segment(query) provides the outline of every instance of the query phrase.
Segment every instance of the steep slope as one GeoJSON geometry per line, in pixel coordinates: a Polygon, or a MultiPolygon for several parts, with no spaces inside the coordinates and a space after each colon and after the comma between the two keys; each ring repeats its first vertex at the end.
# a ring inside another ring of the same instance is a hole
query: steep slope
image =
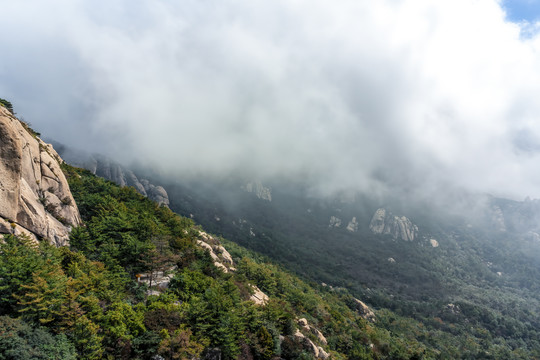
{"type": "Polygon", "coordinates": [[[25,233],[35,240],[40,239],[45,239],[58,246],[67,244],[71,227],[80,225],[80,216],[65,177],[60,168],[62,161],[51,145],[45,143],[37,137],[29,127],[17,119],[4,106],[0,107],[0,233],[15,234],[25,233]]]}
{"type": "Polygon", "coordinates": [[[462,202],[465,206],[435,201],[420,203],[378,202],[366,196],[343,198],[317,198],[279,184],[272,184],[272,202],[264,201],[251,194],[242,193],[229,185],[177,184],[167,186],[171,199],[171,208],[200,222],[209,230],[269,256],[274,260],[310,279],[337,287],[345,287],[369,305],[379,309],[389,309],[422,322],[432,331],[431,342],[438,346],[459,332],[481,342],[483,330],[489,338],[485,345],[504,341],[512,350],[523,349],[539,355],[540,303],[540,272],[539,201],[531,200],[522,202],[498,199],[488,196],[464,194],[452,198],[462,202]],[[232,201],[221,195],[235,193],[232,201]]]}
{"type": "MultiPolygon", "coordinates": [[[[0,253],[13,255],[0,257],[0,326],[9,325],[10,329],[30,326],[35,333],[38,324],[46,326],[40,330],[68,335],[51,341],[62,345],[64,350],[86,359],[111,358],[125,359],[176,358],[211,359],[281,359],[417,358],[423,353],[436,354],[426,346],[406,337],[390,334],[378,325],[388,314],[378,315],[343,289],[313,286],[253,253],[205,232],[188,219],[179,217],[167,208],[158,206],[128,187],[121,188],[84,170],[63,166],[86,226],[74,229],[71,236],[71,248],[51,249],[42,244],[39,248],[29,247],[23,240],[10,236],[0,246],[0,253]],[[16,277],[6,276],[18,270],[19,260],[33,271],[18,273],[16,277]]],[[[24,336],[16,332],[0,332],[0,351],[14,351],[13,340],[24,336]]],[[[37,346],[36,350],[44,352],[48,349],[37,346]]]]}

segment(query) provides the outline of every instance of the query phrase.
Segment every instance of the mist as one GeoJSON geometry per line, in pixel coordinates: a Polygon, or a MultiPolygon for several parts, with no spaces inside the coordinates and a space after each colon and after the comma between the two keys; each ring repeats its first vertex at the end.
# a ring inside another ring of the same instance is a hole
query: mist
{"type": "Polygon", "coordinates": [[[320,193],[351,190],[373,193],[399,191],[428,196],[450,187],[514,198],[540,197],[540,114],[540,24],[509,21],[501,2],[494,0],[435,2],[426,0],[342,1],[338,3],[324,0],[268,1],[216,0],[194,1],[131,1],[23,0],[15,2],[0,1],[4,19],[0,24],[2,56],[0,60],[0,97],[11,100],[17,113],[41,133],[73,147],[108,155],[120,161],[150,167],[170,177],[224,177],[236,174],[259,179],[308,179],[320,193]]]}

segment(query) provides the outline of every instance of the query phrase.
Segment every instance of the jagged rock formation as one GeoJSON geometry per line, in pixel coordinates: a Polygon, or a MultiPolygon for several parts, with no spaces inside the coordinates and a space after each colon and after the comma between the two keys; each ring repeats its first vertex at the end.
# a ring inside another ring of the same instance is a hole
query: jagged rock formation
{"type": "Polygon", "coordinates": [[[429,241],[432,247],[437,248],[435,247],[439,247],[439,244],[437,240],[435,239],[430,239],[429,241]]]}
{"type": "Polygon", "coordinates": [[[45,239],[59,247],[68,244],[70,228],[81,223],[79,212],[71,193],[66,179],[60,167],[62,160],[51,145],[47,144],[37,137],[29,127],[17,119],[6,109],[0,105],[0,233],[27,234],[34,240],[45,239]]]}
{"type": "Polygon", "coordinates": [[[356,309],[361,316],[365,319],[371,322],[375,322],[376,318],[375,313],[364,303],[360,300],[355,298],[354,301],[355,301],[356,309]]]}
{"type": "Polygon", "coordinates": [[[313,341],[304,335],[301,331],[297,329],[293,337],[299,341],[302,345],[305,350],[312,354],[315,358],[324,360],[329,358],[330,356],[321,346],[317,346],[313,341]]]}
{"type": "Polygon", "coordinates": [[[320,343],[327,345],[327,340],[325,336],[316,328],[310,325],[306,319],[302,318],[297,321],[299,326],[305,331],[309,332],[315,335],[320,343]]]}
{"type": "Polygon", "coordinates": [[[116,183],[121,186],[133,186],[138,192],[161,205],[169,206],[170,203],[168,195],[165,189],[161,186],[157,186],[144,179],[139,179],[132,171],[113,161],[103,156],[97,155],[91,157],[89,167],[83,166],[95,174],[116,183]]]}
{"type": "Polygon", "coordinates": [[[358,223],[356,217],[353,217],[351,221],[348,223],[347,230],[350,232],[357,232],[358,230],[358,223]]]}
{"type": "Polygon", "coordinates": [[[386,234],[390,235],[395,239],[401,239],[405,241],[413,241],[417,235],[418,231],[418,227],[414,224],[405,216],[395,216],[383,208],[379,208],[373,216],[369,226],[370,230],[375,234],[386,234]]]}
{"type": "Polygon", "coordinates": [[[334,216],[331,216],[330,219],[329,226],[330,228],[335,227],[340,227],[342,222],[342,220],[334,216]]]}
{"type": "Polygon", "coordinates": [[[160,205],[169,206],[170,203],[167,191],[161,186],[157,186],[145,179],[138,178],[134,172],[105,156],[101,155],[90,155],[81,151],[70,149],[63,145],[57,143],[59,152],[70,164],[84,168],[96,175],[112,181],[121,186],[132,186],[141,194],[156,202],[160,205]]]}
{"type": "Polygon", "coordinates": [[[237,270],[233,267],[234,263],[230,254],[223,246],[219,244],[219,241],[210,235],[203,231],[199,231],[199,236],[200,234],[202,240],[197,241],[198,245],[209,251],[210,255],[214,261],[214,265],[226,273],[237,270]]]}
{"type": "Polygon", "coordinates": [[[271,202],[272,200],[271,189],[267,187],[266,187],[259,181],[256,181],[252,182],[248,182],[245,186],[241,187],[246,191],[250,193],[254,193],[258,198],[271,202]]]}

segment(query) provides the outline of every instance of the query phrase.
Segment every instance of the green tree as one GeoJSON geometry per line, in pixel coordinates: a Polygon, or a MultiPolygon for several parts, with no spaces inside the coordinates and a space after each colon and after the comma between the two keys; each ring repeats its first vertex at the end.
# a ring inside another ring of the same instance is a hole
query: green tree
{"type": "Polygon", "coordinates": [[[65,292],[68,281],[60,266],[47,260],[46,264],[32,275],[32,281],[28,284],[22,284],[21,295],[13,295],[18,301],[19,308],[18,311],[26,319],[38,322],[41,324],[47,324],[60,318],[62,305],[65,299],[65,292]]]}
{"type": "Polygon", "coordinates": [[[85,316],[85,314],[76,320],[72,337],[79,355],[80,359],[90,360],[101,359],[104,351],[102,343],[104,336],[100,334],[100,327],[85,316]]]}

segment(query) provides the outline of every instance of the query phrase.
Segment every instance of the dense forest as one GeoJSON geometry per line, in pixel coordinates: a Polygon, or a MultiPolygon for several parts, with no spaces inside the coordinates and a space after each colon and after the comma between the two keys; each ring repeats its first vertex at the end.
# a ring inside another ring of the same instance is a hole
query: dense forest
{"type": "Polygon", "coordinates": [[[440,350],[439,358],[539,358],[540,290],[538,286],[540,249],[528,226],[537,224],[535,204],[493,198],[493,204],[505,210],[507,217],[527,231],[518,231],[509,224],[507,232],[493,226],[490,212],[486,218],[478,209],[476,219],[467,212],[452,215],[429,206],[405,208],[397,202],[385,205],[410,216],[419,227],[419,234],[414,241],[397,240],[388,235],[375,235],[368,227],[371,217],[380,204],[365,196],[353,200],[334,198],[324,199],[303,195],[301,191],[278,184],[272,187],[272,201],[262,200],[234,185],[216,183],[212,186],[167,184],[172,201],[170,206],[181,214],[191,214],[208,229],[267,256],[305,278],[343,288],[380,311],[390,311],[402,320],[386,323],[385,328],[396,333],[425,334],[413,337],[428,346],[440,350]],[[347,219],[356,217],[359,222],[357,231],[328,225],[332,215],[347,219]],[[463,344],[475,344],[476,350],[466,350],[463,344]],[[225,197],[234,192],[234,203],[225,197]],[[430,243],[430,239],[438,239],[436,248],[430,243]],[[406,322],[407,327],[391,325],[406,322]],[[416,327],[419,323],[423,330],[419,332],[416,327]]]}
{"type": "MultiPolygon", "coordinates": [[[[84,221],[84,226],[73,229],[70,247],[53,248],[44,241],[36,245],[23,237],[5,236],[0,248],[0,298],[1,304],[0,359],[60,359],[81,358],[168,359],[217,358],[231,359],[314,358],[310,344],[316,344],[334,359],[505,358],[535,358],[539,350],[531,342],[516,346],[507,340],[508,334],[497,334],[482,325],[481,317],[493,315],[462,303],[422,322],[382,308],[375,312],[375,318],[368,318],[356,300],[346,289],[319,285],[301,279],[265,258],[221,238],[235,261],[236,270],[226,273],[215,266],[208,252],[196,245],[202,230],[192,220],[178,216],[166,207],[160,207],[127,187],[121,188],[86,171],[63,165],[84,221]],[[148,283],[137,283],[137,274],[150,273],[159,269],[169,269],[173,276],[167,289],[149,289],[148,283]],[[255,285],[269,296],[269,302],[261,306],[249,301],[255,285]],[[309,329],[318,331],[308,331],[299,319],[306,319],[309,329]],[[323,334],[324,341],[316,336],[317,332],[323,334]],[[306,334],[299,337],[299,329],[306,334]]],[[[505,325],[503,317],[495,317],[493,326],[515,326],[508,331],[522,330],[518,324],[505,325]]]]}
{"type": "Polygon", "coordinates": [[[45,241],[36,244],[23,236],[6,235],[0,246],[0,323],[0,359],[7,359],[114,359],[190,359],[194,358],[253,359],[283,358],[288,359],[322,357],[368,359],[433,357],[439,352],[409,336],[387,330],[385,324],[398,320],[389,312],[379,312],[374,323],[365,319],[357,301],[345,290],[318,286],[306,282],[259,256],[224,240],[233,255],[236,271],[225,272],[216,267],[208,251],[197,245],[202,232],[191,220],[181,217],[141,196],[132,188],[121,188],[86,171],[63,165],[85,225],[73,229],[69,247],[54,248],[45,241]],[[174,273],[167,289],[150,289],[147,283],[137,282],[137,276],[164,269],[174,273]],[[270,297],[266,304],[257,304],[250,300],[255,285],[270,297]]]}

